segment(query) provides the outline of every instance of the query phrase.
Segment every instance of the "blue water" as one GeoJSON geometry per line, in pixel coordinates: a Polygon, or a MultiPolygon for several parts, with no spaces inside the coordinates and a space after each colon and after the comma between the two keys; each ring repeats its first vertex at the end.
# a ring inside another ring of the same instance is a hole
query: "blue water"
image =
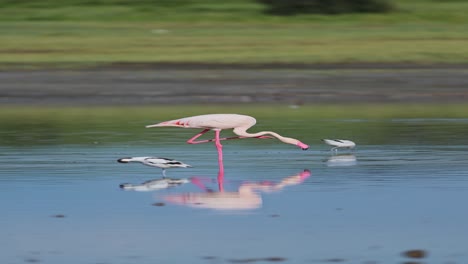
{"type": "MultiPolygon", "coordinates": [[[[467,120],[409,119],[378,122],[396,131],[388,141],[355,135],[357,147],[354,151],[340,151],[334,154],[316,138],[300,138],[312,146],[307,152],[271,139],[264,141],[250,139],[224,142],[224,192],[219,192],[216,148],[211,144],[189,145],[173,139],[170,128],[153,131],[154,135],[167,138],[167,143],[156,144],[150,140],[130,137],[123,142],[106,142],[112,134],[86,144],[43,144],[35,146],[0,146],[0,263],[258,263],[280,262],[294,263],[468,263],[468,146],[466,142],[467,120]],[[136,164],[120,164],[115,161],[121,157],[146,155],[172,158],[191,164],[193,168],[168,169],[168,177],[198,179],[206,189],[191,182],[170,188],[141,192],[120,189],[120,183],[138,184],[148,180],[161,178],[161,170],[136,164]],[[402,255],[406,250],[424,250],[427,255],[420,259],[411,259],[402,255]],[[296,175],[309,169],[312,175],[301,182],[296,175]],[[172,203],[168,197],[180,197],[186,204],[172,203]]],[[[346,137],[348,123],[358,122],[364,126],[378,126],[365,120],[337,120],[327,124],[336,128],[336,136],[346,137]]]]}

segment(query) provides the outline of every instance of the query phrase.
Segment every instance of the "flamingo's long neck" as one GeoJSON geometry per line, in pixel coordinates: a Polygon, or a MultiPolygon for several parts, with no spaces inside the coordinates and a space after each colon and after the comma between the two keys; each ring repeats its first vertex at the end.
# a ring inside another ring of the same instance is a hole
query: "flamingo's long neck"
{"type": "Polygon", "coordinates": [[[283,142],[288,144],[292,144],[296,145],[299,141],[295,139],[286,137],[284,137],[274,132],[270,131],[263,131],[255,133],[248,133],[246,130],[250,127],[238,127],[233,129],[233,132],[238,135],[242,137],[257,137],[266,135],[270,135],[273,136],[283,142]]]}

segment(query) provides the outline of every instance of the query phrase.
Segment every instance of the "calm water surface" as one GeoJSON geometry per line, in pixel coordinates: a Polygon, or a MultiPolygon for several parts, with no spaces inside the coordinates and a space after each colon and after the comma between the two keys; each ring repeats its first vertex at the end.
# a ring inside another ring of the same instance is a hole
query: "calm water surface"
{"type": "MultiPolygon", "coordinates": [[[[0,206],[1,210],[0,263],[255,263],[468,263],[468,119],[396,119],[380,121],[362,120],[326,120],[301,128],[302,140],[312,146],[307,152],[272,140],[249,139],[224,142],[225,176],[222,186],[217,183],[217,154],[213,144],[188,145],[183,142],[198,131],[167,128],[151,130],[152,137],[114,132],[119,125],[106,125],[64,136],[86,138],[78,143],[67,143],[44,135],[41,144],[5,144],[0,147],[0,206]],[[120,164],[115,161],[120,157],[149,155],[172,158],[191,164],[193,168],[168,169],[167,176],[192,180],[182,185],[145,192],[119,189],[121,183],[140,184],[144,181],[161,178],[161,170],[136,164],[120,164]],[[313,134],[306,133],[321,125],[329,136],[355,140],[358,146],[354,152],[340,151],[335,155],[313,134]],[[425,250],[425,258],[411,259],[401,254],[408,250],[425,250]]],[[[2,132],[2,137],[25,138],[37,136],[23,130],[2,132]]],[[[307,122],[299,120],[285,121],[282,134],[294,136],[293,124],[307,122]]],[[[260,125],[252,131],[263,130],[260,125]]]]}

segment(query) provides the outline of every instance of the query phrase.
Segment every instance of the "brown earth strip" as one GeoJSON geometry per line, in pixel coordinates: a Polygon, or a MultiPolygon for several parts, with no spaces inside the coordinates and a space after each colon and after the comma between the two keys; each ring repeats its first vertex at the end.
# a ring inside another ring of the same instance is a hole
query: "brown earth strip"
{"type": "Polygon", "coordinates": [[[363,102],[386,103],[407,102],[411,103],[468,102],[468,65],[425,65],[403,64],[399,65],[387,64],[375,65],[371,64],[309,65],[269,65],[241,65],[197,64],[115,64],[93,68],[68,70],[60,69],[38,70],[8,70],[0,71],[0,104],[27,105],[133,105],[174,104],[225,103],[286,103],[291,104],[314,103],[358,103],[363,102]]]}

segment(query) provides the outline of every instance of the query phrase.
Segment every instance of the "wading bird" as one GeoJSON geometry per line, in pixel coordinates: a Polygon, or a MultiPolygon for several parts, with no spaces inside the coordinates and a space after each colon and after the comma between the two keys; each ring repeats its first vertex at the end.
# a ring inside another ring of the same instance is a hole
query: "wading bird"
{"type": "Polygon", "coordinates": [[[330,150],[336,152],[338,148],[346,148],[351,149],[355,147],[357,145],[352,141],[348,140],[334,139],[322,139],[322,141],[328,145],[333,146],[335,146],[330,150]]]}
{"type": "Polygon", "coordinates": [[[192,167],[189,165],[176,160],[166,158],[154,157],[126,157],[128,158],[124,158],[118,159],[118,162],[121,163],[138,162],[148,166],[161,168],[162,169],[162,173],[164,178],[166,177],[165,171],[167,168],[188,167],[192,167]]]}
{"type": "Polygon", "coordinates": [[[159,127],[171,127],[194,128],[205,129],[187,141],[190,144],[196,144],[210,142],[214,141],[218,152],[218,159],[219,169],[222,173],[223,171],[222,145],[220,141],[225,140],[247,138],[269,138],[274,137],[285,143],[295,145],[305,150],[307,150],[309,146],[296,139],[284,137],[274,132],[269,131],[265,131],[254,133],[248,133],[246,130],[256,124],[256,119],[250,116],[235,114],[209,114],[203,115],[182,118],[163,122],[156,124],[146,126],[146,128],[159,127]],[[224,129],[233,129],[233,131],[237,136],[236,137],[220,138],[220,131],[224,129]],[[210,130],[214,130],[215,134],[215,138],[213,139],[194,141],[198,138],[210,130]]]}

